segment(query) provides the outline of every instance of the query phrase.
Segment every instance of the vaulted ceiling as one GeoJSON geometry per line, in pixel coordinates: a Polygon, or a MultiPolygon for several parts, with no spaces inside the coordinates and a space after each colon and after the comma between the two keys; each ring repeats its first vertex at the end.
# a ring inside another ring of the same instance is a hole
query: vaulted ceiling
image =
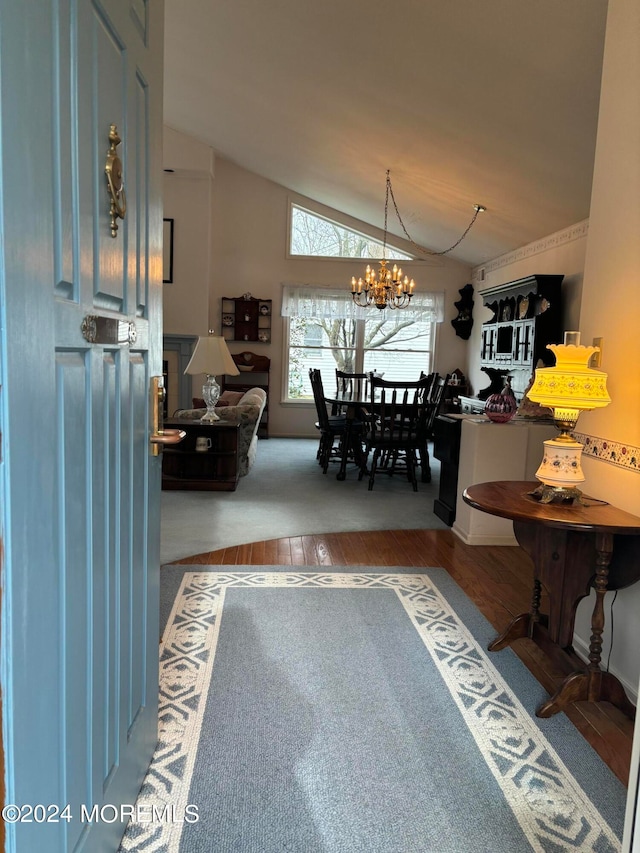
{"type": "MultiPolygon", "coordinates": [[[[414,242],[436,252],[450,247],[468,226],[476,202],[488,208],[451,256],[475,266],[589,217],[607,0],[268,0],[166,0],[164,123],[209,144],[218,155],[283,186],[380,228],[383,224],[386,172],[388,168],[402,219],[414,242]]],[[[388,231],[402,236],[402,229],[390,209],[388,231]]]]}

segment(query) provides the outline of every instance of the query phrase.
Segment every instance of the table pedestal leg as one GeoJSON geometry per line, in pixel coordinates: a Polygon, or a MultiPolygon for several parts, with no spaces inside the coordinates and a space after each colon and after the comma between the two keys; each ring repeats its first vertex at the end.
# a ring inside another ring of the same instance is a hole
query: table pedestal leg
{"type": "Polygon", "coordinates": [[[346,480],[346,472],[348,459],[348,455],[352,440],[353,414],[349,408],[347,411],[345,429],[342,439],[341,452],[340,467],[336,477],[337,480],[342,481],[346,480]]]}
{"type": "Polygon", "coordinates": [[[540,705],[536,711],[536,717],[547,718],[565,709],[567,705],[577,701],[607,701],[617,707],[631,719],[635,719],[636,709],[627,697],[622,685],[615,676],[607,672],[588,670],[584,672],[576,672],[565,678],[556,692],[545,702],[540,705]]]}
{"type": "Polygon", "coordinates": [[[360,435],[358,431],[353,429],[353,425],[348,419],[342,441],[341,457],[339,470],[336,476],[337,480],[342,481],[346,480],[346,472],[349,452],[351,451],[355,462],[358,467],[359,471],[366,472],[366,458],[360,442],[360,435]]]}
{"type": "Polygon", "coordinates": [[[511,645],[514,640],[529,637],[529,628],[531,621],[531,614],[525,613],[516,617],[500,635],[489,644],[488,651],[499,651],[511,645]]]}
{"type": "Polygon", "coordinates": [[[342,450],[339,470],[336,476],[336,480],[343,481],[346,479],[346,472],[348,460],[348,456],[350,449],[354,450],[355,446],[353,445],[354,433],[353,427],[356,416],[356,408],[350,405],[347,407],[346,416],[345,431],[342,440],[342,450]]]}
{"type": "MultiPolygon", "coordinates": [[[[635,708],[628,698],[620,681],[612,674],[601,670],[602,637],[604,625],[604,598],[607,590],[609,569],[613,551],[613,536],[607,533],[597,533],[595,538],[596,558],[594,589],[596,596],[591,622],[591,632],[588,664],[583,670],[579,669],[568,674],[550,698],[537,708],[536,717],[547,718],[563,710],[570,704],[577,701],[608,701],[632,719],[635,719],[635,708]]],[[[541,596],[540,566],[536,566],[536,571],[530,613],[518,615],[499,636],[489,644],[488,651],[498,651],[505,648],[517,639],[530,638],[547,651],[560,651],[564,647],[557,645],[558,626],[553,623],[550,637],[548,618],[539,611],[541,596]]],[[[572,596],[571,618],[570,625],[572,634],[575,611],[579,598],[574,601],[572,596]]],[[[572,666],[576,665],[575,655],[572,666]]],[[[567,641],[570,636],[565,632],[567,641]]],[[[556,653],[554,659],[560,659],[556,653]]],[[[565,651],[570,651],[566,644],[565,651]]]]}
{"type": "Polygon", "coordinates": [[[521,614],[512,620],[504,631],[494,640],[488,645],[488,651],[498,651],[507,647],[516,639],[527,638],[532,638],[536,624],[546,622],[546,618],[540,614],[541,590],[541,583],[539,579],[535,577],[530,612],[521,614]]]}
{"type": "Polygon", "coordinates": [[[627,697],[622,685],[616,677],[600,669],[604,620],[604,600],[608,583],[609,568],[613,551],[613,535],[608,533],[596,533],[595,543],[596,549],[596,572],[594,585],[596,596],[591,622],[592,633],[590,639],[589,662],[586,671],[573,673],[566,678],[552,697],[538,708],[536,715],[540,717],[548,717],[561,710],[569,703],[577,701],[609,701],[633,720],[635,716],[635,708],[627,697]]]}
{"type": "Polygon", "coordinates": [[[336,480],[343,481],[346,479],[346,470],[348,453],[348,449],[350,438],[350,430],[347,425],[343,437],[343,441],[339,471],[336,476],[336,480]]]}

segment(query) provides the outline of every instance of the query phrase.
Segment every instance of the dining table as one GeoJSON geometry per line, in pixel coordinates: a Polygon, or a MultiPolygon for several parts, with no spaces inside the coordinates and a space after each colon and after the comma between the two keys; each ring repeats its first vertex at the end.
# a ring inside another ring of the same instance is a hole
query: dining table
{"type": "MultiPolygon", "coordinates": [[[[341,449],[340,466],[335,479],[343,482],[346,478],[346,473],[349,456],[349,452],[352,451],[354,459],[367,462],[361,458],[367,453],[363,449],[355,427],[359,424],[366,424],[374,414],[376,409],[376,402],[381,399],[381,392],[377,391],[373,399],[370,390],[368,394],[349,391],[338,391],[328,396],[324,395],[325,402],[334,407],[334,411],[344,411],[346,423],[344,436],[341,449]]],[[[421,465],[428,465],[429,456],[426,445],[421,454],[421,465]]],[[[430,478],[430,470],[427,469],[426,476],[423,469],[424,482],[428,482],[430,478]]],[[[368,474],[365,464],[364,474],[368,474]]]]}

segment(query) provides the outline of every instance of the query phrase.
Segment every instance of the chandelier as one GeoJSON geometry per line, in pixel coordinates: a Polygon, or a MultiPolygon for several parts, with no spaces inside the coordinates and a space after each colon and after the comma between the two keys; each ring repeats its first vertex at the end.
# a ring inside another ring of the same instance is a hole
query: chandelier
{"type": "Polygon", "coordinates": [[[392,200],[397,217],[408,240],[419,252],[429,255],[444,255],[451,251],[462,241],[473,225],[479,213],[487,209],[482,205],[474,205],[474,215],[469,225],[459,239],[450,248],[440,252],[428,251],[417,245],[411,238],[401,218],[391,185],[390,170],[386,172],[386,190],[384,216],[383,256],[377,271],[367,264],[364,278],[353,276],[351,280],[351,292],[354,303],[360,307],[367,307],[373,304],[377,308],[382,310],[388,307],[392,309],[400,309],[408,307],[412,298],[416,281],[409,279],[395,263],[392,269],[388,269],[386,256],[387,242],[387,229],[389,197],[392,200]]]}

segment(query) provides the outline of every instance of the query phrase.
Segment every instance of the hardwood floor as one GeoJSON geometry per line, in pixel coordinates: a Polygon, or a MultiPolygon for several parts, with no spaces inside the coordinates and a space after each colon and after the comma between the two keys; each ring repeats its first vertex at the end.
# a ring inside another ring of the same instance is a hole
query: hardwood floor
{"type": "MultiPolygon", "coordinates": [[[[177,561],[181,564],[212,565],[270,565],[412,567],[420,568],[441,567],[447,571],[497,630],[503,629],[512,617],[529,610],[533,574],[531,561],[519,547],[467,546],[448,530],[385,531],[315,535],[261,541],[197,555],[177,561]]],[[[626,785],[628,781],[634,723],[609,703],[577,702],[568,709],[567,716],[621,781],[626,785]]],[[[551,693],[560,675],[531,641],[523,639],[514,642],[513,649],[545,688],[551,693]]],[[[542,608],[544,613],[546,604],[543,597],[542,608]]]]}

